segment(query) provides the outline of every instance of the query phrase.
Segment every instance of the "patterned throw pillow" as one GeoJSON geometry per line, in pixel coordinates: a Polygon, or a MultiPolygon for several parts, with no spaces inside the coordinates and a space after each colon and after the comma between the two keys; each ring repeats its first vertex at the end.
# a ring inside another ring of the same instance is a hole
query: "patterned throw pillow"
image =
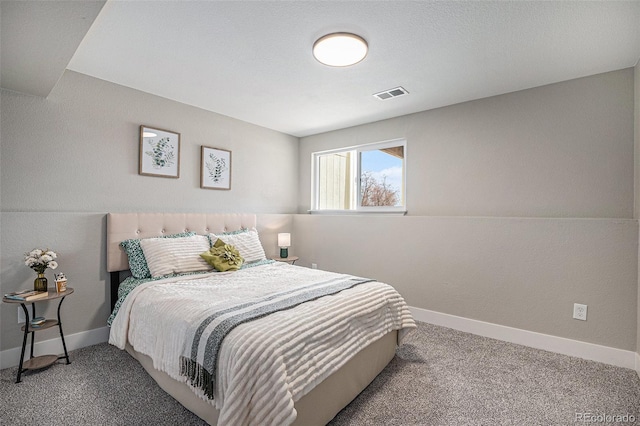
{"type": "Polygon", "coordinates": [[[226,244],[220,239],[218,239],[212,248],[205,252],[200,254],[203,259],[217,270],[221,272],[238,270],[242,267],[244,260],[236,248],[232,245],[226,244]]]}
{"type": "MultiPolygon", "coordinates": [[[[129,239],[121,242],[120,245],[124,250],[128,257],[129,263],[129,268],[133,276],[139,279],[150,278],[151,276],[144,253],[140,245],[140,239],[129,239]]],[[[193,236],[197,234],[194,232],[186,232],[159,237],[160,238],[175,238],[193,236]]]]}
{"type": "Polygon", "coordinates": [[[266,256],[264,250],[260,241],[257,229],[253,228],[252,229],[242,232],[234,234],[209,234],[211,240],[215,241],[219,238],[227,244],[235,246],[246,263],[250,263],[265,260],[266,256]]]}

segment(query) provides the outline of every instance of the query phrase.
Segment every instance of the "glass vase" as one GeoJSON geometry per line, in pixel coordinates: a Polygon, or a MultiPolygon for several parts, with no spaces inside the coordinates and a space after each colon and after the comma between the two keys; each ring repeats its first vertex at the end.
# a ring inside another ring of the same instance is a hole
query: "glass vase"
{"type": "Polygon", "coordinates": [[[47,291],[48,287],[48,281],[44,274],[45,273],[38,273],[38,277],[34,280],[34,290],[37,291],[47,291]]]}

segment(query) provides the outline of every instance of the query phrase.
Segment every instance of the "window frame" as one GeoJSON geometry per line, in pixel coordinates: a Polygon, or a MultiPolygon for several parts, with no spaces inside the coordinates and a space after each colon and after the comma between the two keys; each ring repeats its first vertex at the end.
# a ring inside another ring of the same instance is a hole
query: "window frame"
{"type": "Polygon", "coordinates": [[[397,138],[394,139],[346,147],[314,152],[312,154],[311,204],[310,213],[335,214],[376,213],[398,213],[405,214],[407,202],[406,198],[407,154],[407,142],[406,138],[397,138]],[[361,152],[378,150],[386,148],[398,147],[402,145],[404,155],[402,169],[402,183],[400,188],[402,200],[402,205],[398,206],[361,206],[361,152]],[[325,155],[352,152],[350,168],[354,171],[351,184],[351,195],[350,205],[348,209],[319,209],[320,199],[319,183],[320,177],[320,157],[325,155]]]}

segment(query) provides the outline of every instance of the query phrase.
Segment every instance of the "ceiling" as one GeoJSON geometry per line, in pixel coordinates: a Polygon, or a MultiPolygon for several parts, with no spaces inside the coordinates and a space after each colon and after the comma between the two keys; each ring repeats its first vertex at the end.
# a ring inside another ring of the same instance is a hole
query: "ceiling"
{"type": "Polygon", "coordinates": [[[0,0],[0,87],[9,90],[44,97],[48,96],[66,68],[73,55],[103,6],[105,0],[86,2],[62,1],[14,1],[0,0]]]}
{"type": "Polygon", "coordinates": [[[617,2],[517,1],[484,2],[424,1],[111,1],[105,4],[67,65],[68,69],[300,137],[471,100],[634,66],[640,57],[640,1],[617,2]],[[315,39],[335,31],[355,32],[366,39],[370,48],[367,58],[350,68],[332,68],[319,64],[310,53],[315,39]],[[410,94],[382,101],[372,94],[399,86],[404,87],[410,94]]]}

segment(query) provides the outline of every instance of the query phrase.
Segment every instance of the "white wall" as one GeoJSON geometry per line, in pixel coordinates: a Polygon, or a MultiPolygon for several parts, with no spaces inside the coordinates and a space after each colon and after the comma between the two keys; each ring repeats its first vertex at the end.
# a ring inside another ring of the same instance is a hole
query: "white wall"
{"type": "MultiPolygon", "coordinates": [[[[298,138],[76,73],[67,71],[47,99],[0,90],[2,114],[0,124],[2,149],[0,173],[0,285],[2,293],[32,287],[35,273],[23,264],[23,253],[37,247],[51,248],[59,253],[59,271],[65,272],[76,292],[64,302],[63,313],[66,333],[76,333],[105,326],[109,313],[108,282],[105,264],[106,213],[130,211],[211,212],[247,212],[259,214],[259,229],[264,232],[266,251],[273,255],[276,251],[275,234],[278,229],[289,229],[296,206],[298,138]],[[139,124],[159,127],[181,133],[181,166],[179,180],[138,175],[139,124]],[[232,189],[228,191],[199,189],[200,144],[232,150],[232,189]]],[[[21,340],[15,306],[0,304],[0,350],[20,346],[21,340]]],[[[50,331],[39,333],[38,339],[46,339],[50,331]]],[[[51,282],[54,274],[50,269],[47,274],[51,282]]]]}
{"type": "Polygon", "coordinates": [[[294,220],[294,249],[303,266],[315,262],[319,267],[369,276],[391,283],[416,307],[627,350],[635,350],[637,337],[638,249],[638,223],[633,219],[634,149],[633,126],[633,69],[626,69],[411,115],[301,139],[300,156],[299,214],[309,209],[311,152],[320,150],[403,137],[407,139],[407,196],[408,216],[351,216],[297,215],[294,220]],[[572,319],[573,302],[589,305],[587,323],[572,319]]]}

